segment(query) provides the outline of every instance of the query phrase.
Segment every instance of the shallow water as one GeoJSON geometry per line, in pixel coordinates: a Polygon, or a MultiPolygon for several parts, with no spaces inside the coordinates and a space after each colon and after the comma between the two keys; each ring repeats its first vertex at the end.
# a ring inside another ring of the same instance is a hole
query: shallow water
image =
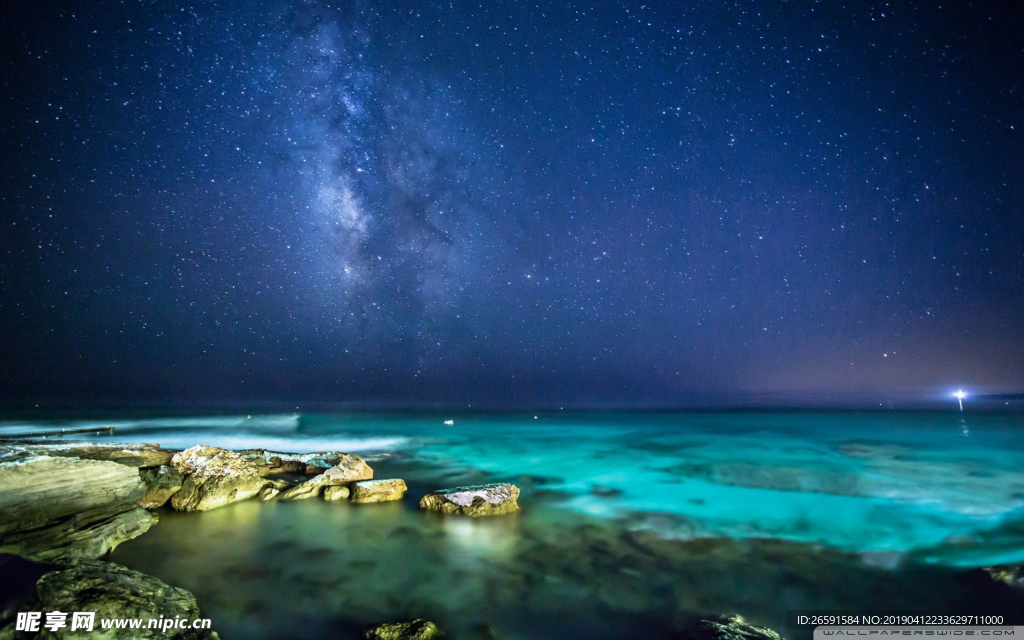
{"type": "MultiPolygon", "coordinates": [[[[200,443],[233,448],[260,447],[291,451],[342,450],[359,452],[370,460],[377,477],[404,477],[411,488],[404,503],[373,505],[247,502],[204,514],[164,513],[159,526],[115,550],[112,559],[192,590],[227,638],[355,637],[367,622],[414,616],[433,618],[456,637],[472,637],[474,624],[490,624],[508,638],[667,638],[684,617],[697,613],[738,613],[784,631],[786,609],[841,608],[957,610],[1000,602],[1022,609],[1022,596],[964,574],[963,568],[1024,560],[1024,419],[1018,415],[969,415],[929,413],[706,414],[354,415],[249,416],[120,421],[114,440],[153,441],[173,448],[200,443]],[[430,489],[489,480],[512,480],[523,489],[520,515],[482,520],[438,517],[415,510],[417,499],[430,489]]],[[[55,423],[22,424],[19,430],[53,428],[55,423]]]]}
{"type": "MultiPolygon", "coordinates": [[[[689,615],[737,613],[795,638],[785,626],[789,609],[896,610],[918,609],[964,611],[981,609],[1021,610],[1024,594],[991,583],[981,576],[942,566],[909,562],[894,570],[875,566],[859,556],[812,545],[775,540],[670,540],[637,526],[635,520],[598,518],[565,510],[557,496],[535,491],[517,515],[482,519],[447,517],[416,511],[415,499],[438,481],[437,470],[403,460],[375,464],[381,474],[409,477],[411,499],[401,503],[357,505],[316,501],[262,503],[251,501],[200,514],[163,513],[159,524],[147,534],[116,549],[111,559],[193,591],[224,638],[357,638],[362,627],[371,622],[419,617],[435,620],[453,639],[492,637],[482,634],[488,626],[502,638],[548,640],[572,638],[671,638],[689,615]]],[[[446,478],[455,482],[475,481],[472,474],[446,478]]]]}
{"type": "MultiPolygon", "coordinates": [[[[66,423],[68,427],[117,424],[116,440],[155,441],[167,447],[182,448],[198,443],[234,448],[257,447],[290,451],[341,450],[372,455],[386,451],[450,470],[477,471],[562,494],[561,508],[602,518],[628,517],[675,537],[767,537],[824,544],[847,551],[914,553],[935,562],[971,566],[1024,560],[1021,542],[1011,534],[1024,518],[1024,419],[1020,414],[966,416],[956,413],[811,413],[633,414],[460,415],[448,426],[441,415],[290,415],[171,418],[66,423]]],[[[16,425],[22,430],[55,426],[37,423],[16,425]]]]}

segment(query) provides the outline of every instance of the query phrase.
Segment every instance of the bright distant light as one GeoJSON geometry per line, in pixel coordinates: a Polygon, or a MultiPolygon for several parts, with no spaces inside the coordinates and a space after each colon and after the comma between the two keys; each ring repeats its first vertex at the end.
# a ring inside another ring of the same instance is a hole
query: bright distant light
{"type": "Polygon", "coordinates": [[[952,395],[958,400],[959,406],[961,413],[963,410],[963,399],[967,397],[967,393],[961,389],[956,391],[952,395]]]}

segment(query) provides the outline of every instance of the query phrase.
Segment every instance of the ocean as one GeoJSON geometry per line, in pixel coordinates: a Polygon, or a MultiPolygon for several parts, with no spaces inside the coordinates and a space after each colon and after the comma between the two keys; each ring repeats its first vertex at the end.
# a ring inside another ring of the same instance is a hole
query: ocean
{"type": "Polygon", "coordinates": [[[75,435],[59,439],[157,443],[169,448],[204,445],[300,452],[333,450],[357,453],[369,460],[377,478],[404,477],[410,489],[403,503],[360,505],[320,502],[246,502],[195,515],[161,511],[159,525],[116,549],[110,559],[193,591],[223,638],[355,637],[368,622],[413,617],[433,619],[453,637],[550,638],[669,638],[688,616],[737,613],[786,634],[786,613],[793,610],[955,610],[992,606],[1024,607],[1024,595],[989,584],[977,567],[1024,561],[1024,416],[1017,414],[941,412],[822,412],[596,413],[548,412],[504,414],[263,414],[12,422],[0,423],[0,435],[37,430],[115,428],[113,436],[75,435]],[[444,517],[417,511],[417,499],[429,490],[485,481],[511,481],[522,489],[520,514],[489,519],[444,517]]]}

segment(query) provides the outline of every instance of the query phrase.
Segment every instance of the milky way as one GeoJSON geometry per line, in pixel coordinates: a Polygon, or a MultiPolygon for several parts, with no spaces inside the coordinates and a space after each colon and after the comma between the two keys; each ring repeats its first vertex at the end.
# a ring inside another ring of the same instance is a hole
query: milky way
{"type": "Polygon", "coordinates": [[[320,291],[297,302],[316,306],[320,326],[341,326],[346,341],[385,337],[417,343],[438,339],[456,318],[466,293],[483,286],[475,280],[483,268],[497,269],[480,247],[489,215],[482,195],[491,191],[486,165],[482,168],[474,137],[462,128],[462,106],[430,74],[414,75],[376,66],[365,29],[338,22],[338,11],[309,6],[288,18],[279,30],[292,38],[283,57],[270,56],[262,65],[273,79],[272,95],[293,97],[276,103],[273,119],[284,124],[277,138],[284,161],[277,168],[293,179],[297,217],[305,228],[297,251],[308,259],[295,286],[320,291]]]}
{"type": "Polygon", "coordinates": [[[4,398],[327,401],[674,406],[745,399],[878,402],[925,399],[965,386],[975,392],[1015,392],[1024,387],[1024,172],[1023,17],[997,4],[863,3],[556,3],[268,2],[248,3],[92,3],[79,7],[17,3],[0,19],[1,155],[0,372],[4,398]]]}

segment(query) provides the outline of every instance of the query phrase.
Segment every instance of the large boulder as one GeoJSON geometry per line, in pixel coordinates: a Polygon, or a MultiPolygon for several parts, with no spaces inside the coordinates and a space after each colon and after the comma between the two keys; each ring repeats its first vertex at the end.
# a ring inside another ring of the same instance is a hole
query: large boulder
{"type": "MultiPolygon", "coordinates": [[[[373,471],[363,458],[352,454],[342,454],[338,457],[333,459],[335,463],[323,472],[328,478],[328,484],[333,485],[347,484],[353,482],[373,479],[373,471]]],[[[307,463],[307,474],[310,474],[310,467],[315,465],[307,463]]]]}
{"type": "Polygon", "coordinates": [[[349,482],[373,478],[373,471],[362,457],[353,454],[338,452],[318,452],[302,455],[302,460],[307,464],[306,474],[310,474],[310,467],[320,467],[328,470],[334,469],[335,479],[333,483],[337,484],[339,479],[349,482]]]}
{"type": "Polygon", "coordinates": [[[461,514],[475,517],[497,515],[514,512],[519,509],[517,501],[521,491],[512,483],[497,483],[451,488],[438,491],[428,494],[421,499],[419,506],[423,509],[449,514],[461,514]]]}
{"type": "Polygon", "coordinates": [[[211,629],[173,628],[164,624],[184,620],[190,625],[202,616],[194,596],[186,590],[170,586],[154,577],[111,563],[88,559],[45,574],[36,583],[37,596],[21,604],[18,610],[25,612],[63,612],[67,614],[66,627],[53,632],[43,626],[46,621],[44,616],[38,633],[15,630],[16,611],[11,611],[8,618],[0,621],[0,640],[20,640],[24,638],[72,638],[110,640],[141,640],[153,638],[183,640],[215,640],[219,637],[211,629]],[[72,612],[93,612],[93,631],[82,629],[71,632],[72,612]],[[142,620],[142,628],[104,629],[102,621],[115,619],[142,620]],[[147,628],[151,619],[157,627],[147,628]]]}
{"type": "Polygon", "coordinates": [[[140,470],[140,476],[147,487],[147,493],[140,502],[141,506],[148,509],[156,509],[164,506],[171,497],[181,489],[184,479],[181,473],[172,467],[166,466],[162,466],[154,468],[140,470]]]}
{"type": "Polygon", "coordinates": [[[156,444],[134,443],[78,443],[40,444],[32,442],[23,442],[8,445],[0,449],[0,462],[14,462],[42,456],[51,457],[63,457],[116,462],[128,466],[139,468],[157,467],[169,464],[175,452],[164,449],[156,444]]]}
{"type": "Polygon", "coordinates": [[[430,640],[443,635],[438,627],[432,622],[418,619],[407,622],[385,623],[371,626],[366,629],[362,635],[363,640],[430,640]]]}
{"type": "Polygon", "coordinates": [[[106,554],[120,543],[144,533],[151,525],[154,518],[138,503],[148,492],[136,468],[113,462],[59,457],[35,457],[0,464],[0,551],[41,560],[96,558],[106,554]]]}
{"type": "Polygon", "coordinates": [[[197,445],[174,455],[170,465],[184,476],[181,489],[171,497],[171,506],[178,511],[202,511],[212,509],[256,496],[269,483],[261,477],[259,465],[233,452],[213,447],[197,445]]]}
{"type": "Polygon", "coordinates": [[[401,479],[380,479],[355,482],[350,485],[351,495],[350,499],[354,503],[370,503],[400,500],[407,491],[406,483],[401,479]]]}

